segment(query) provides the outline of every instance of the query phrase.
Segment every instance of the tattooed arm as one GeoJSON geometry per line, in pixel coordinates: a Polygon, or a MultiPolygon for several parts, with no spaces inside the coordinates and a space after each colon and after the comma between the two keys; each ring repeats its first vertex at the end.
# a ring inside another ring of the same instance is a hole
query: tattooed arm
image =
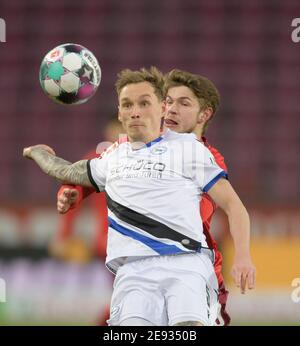
{"type": "Polygon", "coordinates": [[[88,176],[87,165],[87,160],[83,160],[73,163],[73,164],[65,160],[55,156],[55,152],[49,147],[45,145],[38,145],[30,147],[23,149],[23,156],[28,158],[34,160],[42,170],[44,172],[48,175],[55,178],[64,183],[86,186],[93,187],[88,176]]]}

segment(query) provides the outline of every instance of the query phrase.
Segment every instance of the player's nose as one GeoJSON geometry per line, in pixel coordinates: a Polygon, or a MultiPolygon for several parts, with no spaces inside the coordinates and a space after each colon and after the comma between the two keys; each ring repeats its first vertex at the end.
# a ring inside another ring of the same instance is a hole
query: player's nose
{"type": "Polygon", "coordinates": [[[133,107],[131,115],[132,120],[133,119],[139,118],[141,117],[141,113],[139,108],[137,107],[133,107]]]}
{"type": "Polygon", "coordinates": [[[175,102],[173,103],[167,107],[167,114],[177,114],[178,112],[178,108],[175,102]]]}

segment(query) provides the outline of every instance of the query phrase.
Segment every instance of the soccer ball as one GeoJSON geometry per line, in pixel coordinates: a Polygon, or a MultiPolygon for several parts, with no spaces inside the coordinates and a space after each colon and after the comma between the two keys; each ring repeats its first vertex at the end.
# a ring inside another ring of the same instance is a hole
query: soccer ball
{"type": "Polygon", "coordinates": [[[41,64],[39,77],[42,88],[46,94],[48,96],[55,101],[64,104],[80,104],[85,102],[94,95],[101,81],[101,69],[95,56],[86,48],[78,44],[67,43],[59,46],[51,50],[44,58],[41,64]]]}

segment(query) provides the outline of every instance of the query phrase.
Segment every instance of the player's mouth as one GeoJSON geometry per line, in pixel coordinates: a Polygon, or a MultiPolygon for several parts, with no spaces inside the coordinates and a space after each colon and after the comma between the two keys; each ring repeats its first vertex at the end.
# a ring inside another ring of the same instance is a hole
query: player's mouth
{"type": "Polygon", "coordinates": [[[177,123],[175,120],[167,118],[166,119],[165,117],[164,122],[167,127],[173,127],[178,125],[178,121],[177,123]]]}
{"type": "Polygon", "coordinates": [[[136,122],[132,123],[128,126],[131,127],[136,128],[137,127],[141,127],[145,125],[141,123],[134,123],[136,122]]]}

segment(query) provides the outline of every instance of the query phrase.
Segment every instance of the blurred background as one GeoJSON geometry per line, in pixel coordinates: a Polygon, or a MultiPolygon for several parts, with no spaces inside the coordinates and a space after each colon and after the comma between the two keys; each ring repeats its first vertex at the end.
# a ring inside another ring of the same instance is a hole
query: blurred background
{"type": "Polygon", "coordinates": [[[300,43],[292,42],[292,20],[300,16],[300,2],[296,0],[219,1],[215,0],[122,0],[54,0],[43,2],[36,0],[0,0],[0,16],[6,22],[6,42],[0,42],[0,168],[0,324],[101,324],[111,295],[112,277],[103,265],[105,221],[101,220],[95,204],[87,200],[79,212],[67,219],[56,214],[56,195],[59,185],[45,175],[33,164],[22,158],[22,147],[39,143],[46,143],[55,149],[58,155],[70,161],[81,159],[100,142],[111,138],[107,126],[117,113],[117,99],[114,87],[117,73],[124,68],[136,69],[155,65],[164,72],[177,68],[208,76],[218,87],[222,99],[221,106],[207,133],[208,140],[224,154],[229,170],[230,181],[239,193],[250,213],[252,224],[252,248],[254,261],[257,267],[257,288],[243,297],[234,287],[229,272],[232,261],[232,249],[227,224],[222,213],[216,215],[212,229],[220,244],[224,255],[226,281],[231,293],[228,309],[232,317],[232,324],[300,325],[300,252],[300,133],[299,101],[300,97],[300,43]],[[85,104],[77,106],[64,106],[56,104],[45,96],[39,84],[38,74],[41,60],[50,49],[67,42],[78,43],[90,49],[99,60],[102,70],[102,82],[95,96],[85,104]],[[51,256],[49,249],[59,234],[65,238],[70,232],[72,241],[64,259],[51,256]]]}

